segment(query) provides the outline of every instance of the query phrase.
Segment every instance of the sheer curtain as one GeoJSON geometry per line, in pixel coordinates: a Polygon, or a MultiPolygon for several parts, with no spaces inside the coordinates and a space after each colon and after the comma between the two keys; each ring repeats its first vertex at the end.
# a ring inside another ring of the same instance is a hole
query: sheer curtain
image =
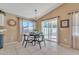
{"type": "Polygon", "coordinates": [[[71,31],[72,29],[72,34],[73,44],[73,48],[79,49],[79,12],[75,13],[75,11],[72,16],[72,26],[71,24],[72,28],[71,31]]]}
{"type": "Polygon", "coordinates": [[[79,12],[77,13],[73,13],[73,22],[72,26],[73,32],[73,36],[79,36],[79,12]]]}

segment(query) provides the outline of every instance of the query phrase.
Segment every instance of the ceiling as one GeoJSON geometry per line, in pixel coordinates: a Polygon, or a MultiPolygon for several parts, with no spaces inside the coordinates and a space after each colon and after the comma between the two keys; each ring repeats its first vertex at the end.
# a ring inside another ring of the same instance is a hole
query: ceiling
{"type": "Polygon", "coordinates": [[[34,18],[35,17],[35,13],[34,10],[37,9],[37,14],[38,18],[39,18],[44,15],[51,11],[52,10],[53,10],[59,6],[63,4],[60,3],[0,3],[0,9],[6,12],[14,14],[22,17],[29,18],[34,18]]]}

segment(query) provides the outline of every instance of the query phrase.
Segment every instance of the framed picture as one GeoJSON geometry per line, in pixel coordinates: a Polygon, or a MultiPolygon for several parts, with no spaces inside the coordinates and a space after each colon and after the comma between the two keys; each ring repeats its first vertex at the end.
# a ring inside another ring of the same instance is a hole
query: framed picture
{"type": "Polygon", "coordinates": [[[67,20],[61,20],[61,24],[60,22],[61,25],[61,28],[68,28],[69,26],[69,19],[65,19],[67,20]]]}
{"type": "Polygon", "coordinates": [[[10,19],[8,22],[8,25],[11,26],[15,26],[16,25],[16,21],[14,19],[10,19]]]}

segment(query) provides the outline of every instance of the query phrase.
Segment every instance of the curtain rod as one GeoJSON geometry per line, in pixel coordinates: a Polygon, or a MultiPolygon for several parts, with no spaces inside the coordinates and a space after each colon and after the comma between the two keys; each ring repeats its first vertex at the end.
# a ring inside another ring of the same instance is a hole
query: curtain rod
{"type": "Polygon", "coordinates": [[[59,16],[55,16],[55,17],[43,19],[41,21],[52,19],[61,17],[59,16]]]}
{"type": "Polygon", "coordinates": [[[68,15],[75,13],[78,13],[79,11],[72,11],[74,12],[69,12],[68,15]]]}

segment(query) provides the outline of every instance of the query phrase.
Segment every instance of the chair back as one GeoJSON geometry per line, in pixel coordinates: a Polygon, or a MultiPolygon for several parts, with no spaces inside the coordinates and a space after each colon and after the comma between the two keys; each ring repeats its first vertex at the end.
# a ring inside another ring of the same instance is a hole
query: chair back
{"type": "Polygon", "coordinates": [[[28,40],[29,35],[24,34],[24,40],[28,40]]]}

